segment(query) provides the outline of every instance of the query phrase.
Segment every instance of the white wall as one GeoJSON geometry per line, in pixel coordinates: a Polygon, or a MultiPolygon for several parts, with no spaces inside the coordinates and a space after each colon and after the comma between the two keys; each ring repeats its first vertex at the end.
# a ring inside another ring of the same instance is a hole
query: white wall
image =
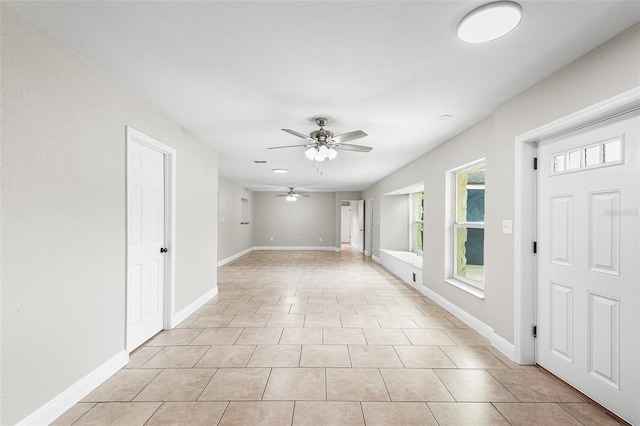
{"type": "Polygon", "coordinates": [[[382,224],[378,225],[375,219],[381,218],[380,202],[383,194],[421,180],[425,182],[425,216],[424,285],[492,328],[497,335],[512,343],[514,338],[514,236],[501,234],[502,219],[513,219],[515,194],[519,189],[514,187],[515,167],[514,141],[517,135],[619,94],[640,85],[640,23],[632,27],[499,107],[495,113],[364,191],[363,197],[374,199],[374,255],[378,256],[378,250],[383,243],[379,238],[382,224]],[[446,283],[444,252],[448,249],[445,185],[448,170],[483,157],[486,161],[485,297],[483,301],[446,283]]]}
{"type": "Polygon", "coordinates": [[[217,231],[217,153],[80,58],[46,36],[2,4],[1,94],[2,98],[1,219],[2,304],[1,319],[1,425],[15,424],[110,360],[122,353],[125,347],[125,263],[126,259],[125,126],[130,126],[177,150],[176,311],[180,310],[216,287],[217,231]]]}
{"type": "Polygon", "coordinates": [[[313,247],[332,248],[336,246],[336,237],[339,237],[339,228],[335,213],[335,193],[309,193],[310,197],[300,197],[296,202],[287,202],[284,197],[275,197],[276,193],[270,192],[254,192],[255,205],[254,210],[254,246],[263,247],[313,247]]]}
{"type": "Polygon", "coordinates": [[[254,205],[253,192],[233,182],[219,178],[219,205],[218,228],[218,260],[221,261],[249,249],[253,246],[253,232],[255,225],[254,219],[255,215],[254,205]],[[249,203],[250,215],[250,224],[241,224],[241,198],[247,199],[249,203]]]}

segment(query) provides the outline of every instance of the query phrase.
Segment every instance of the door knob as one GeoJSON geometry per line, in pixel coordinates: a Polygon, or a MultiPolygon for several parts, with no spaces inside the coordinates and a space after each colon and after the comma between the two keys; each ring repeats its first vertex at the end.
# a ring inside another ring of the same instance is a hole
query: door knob
{"type": "Polygon", "coordinates": [[[166,253],[168,250],[168,248],[161,248],[160,251],[162,253],[166,253]]]}

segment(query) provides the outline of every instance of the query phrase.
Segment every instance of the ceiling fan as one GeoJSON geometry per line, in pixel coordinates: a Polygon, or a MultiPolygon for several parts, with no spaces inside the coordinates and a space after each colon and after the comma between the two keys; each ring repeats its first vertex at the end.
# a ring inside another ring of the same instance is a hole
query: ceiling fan
{"type": "Polygon", "coordinates": [[[320,129],[311,132],[308,136],[293,130],[287,129],[280,129],[286,132],[303,139],[308,140],[305,144],[271,147],[267,149],[275,149],[297,147],[304,147],[308,148],[305,152],[307,158],[321,162],[328,158],[331,160],[337,156],[337,150],[344,150],[360,152],[369,152],[373,148],[368,146],[343,143],[349,141],[367,136],[365,132],[358,130],[334,136],[333,132],[323,129],[328,122],[327,118],[320,117],[315,120],[320,129]]]}
{"type": "Polygon", "coordinates": [[[286,201],[294,202],[295,201],[300,197],[309,197],[309,195],[296,193],[294,190],[294,187],[289,187],[289,192],[286,194],[277,194],[276,197],[286,197],[286,201]]]}

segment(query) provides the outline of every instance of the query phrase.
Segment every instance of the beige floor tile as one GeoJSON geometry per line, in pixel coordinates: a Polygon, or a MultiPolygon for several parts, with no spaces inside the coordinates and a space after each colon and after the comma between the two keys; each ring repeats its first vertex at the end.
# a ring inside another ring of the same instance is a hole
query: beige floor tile
{"type": "Polygon", "coordinates": [[[226,327],[233,320],[235,315],[219,314],[215,314],[211,315],[202,315],[197,318],[188,328],[201,328],[226,327]]]}
{"type": "Polygon", "coordinates": [[[428,405],[435,418],[440,426],[455,426],[464,425],[491,426],[510,425],[498,410],[491,403],[458,403],[436,402],[429,402],[428,405]]]}
{"type": "Polygon", "coordinates": [[[402,330],[413,345],[456,345],[456,343],[452,340],[440,329],[419,329],[408,329],[402,330]]]}
{"type": "Polygon", "coordinates": [[[443,316],[435,316],[415,315],[411,315],[410,318],[417,324],[419,328],[428,329],[433,329],[431,328],[440,329],[444,329],[449,328],[454,329],[457,327],[443,316]]]}
{"type": "Polygon", "coordinates": [[[279,344],[322,344],[323,342],[322,328],[284,328],[279,344]]]}
{"type": "Polygon", "coordinates": [[[278,345],[258,345],[249,362],[248,367],[298,367],[300,362],[301,350],[302,345],[286,345],[280,344],[278,345]]]}
{"type": "Polygon", "coordinates": [[[273,305],[264,305],[260,306],[256,312],[256,315],[269,314],[288,314],[291,307],[291,304],[285,304],[280,303],[273,305]]]}
{"type": "Polygon", "coordinates": [[[570,414],[580,422],[586,426],[619,426],[620,424],[617,420],[610,416],[595,405],[588,403],[559,403],[558,405],[570,414]]]}
{"type": "Polygon", "coordinates": [[[130,356],[128,364],[124,367],[127,369],[139,368],[150,359],[163,349],[162,347],[144,347],[144,346],[135,350],[130,356]]]}
{"type": "Polygon", "coordinates": [[[70,426],[74,423],[88,411],[95,406],[95,403],[78,403],[64,413],[53,422],[50,426],[70,426]]]}
{"type": "Polygon", "coordinates": [[[395,346],[396,353],[397,353],[405,368],[455,368],[455,364],[445,355],[439,347],[435,346],[395,346]]]}
{"type": "Polygon", "coordinates": [[[112,402],[108,403],[98,403],[73,425],[88,426],[121,425],[132,426],[144,425],[159,407],[162,402],[112,402]]]}
{"type": "Polygon", "coordinates": [[[441,350],[455,363],[458,368],[484,368],[505,369],[509,368],[505,364],[488,351],[485,347],[479,346],[442,346],[441,350]]]}
{"type": "Polygon", "coordinates": [[[454,401],[453,397],[432,369],[380,369],[381,373],[392,401],[454,401]]]}
{"type": "Polygon", "coordinates": [[[342,326],[345,328],[381,328],[375,316],[373,315],[353,315],[341,314],[342,326]]]}
{"type": "Polygon", "coordinates": [[[289,296],[284,296],[280,297],[278,304],[287,304],[291,305],[296,304],[307,304],[308,302],[308,296],[303,296],[287,295],[289,296]]]}
{"type": "Polygon", "coordinates": [[[419,402],[362,402],[362,408],[367,426],[399,426],[438,425],[426,404],[419,402]]]}
{"type": "Polygon", "coordinates": [[[263,400],[326,400],[325,369],[321,368],[273,368],[264,395],[263,400]]]}
{"type": "Polygon", "coordinates": [[[355,310],[358,315],[371,315],[378,316],[383,315],[388,316],[390,314],[384,305],[380,305],[358,304],[354,304],[355,310]]]}
{"type": "Polygon", "coordinates": [[[171,346],[166,347],[142,366],[144,368],[192,368],[196,363],[209,348],[208,346],[171,346]]]}
{"type": "Polygon", "coordinates": [[[367,344],[372,345],[411,345],[411,343],[403,331],[400,329],[364,328],[363,330],[367,344]]]}
{"type": "Polygon", "coordinates": [[[270,368],[227,368],[223,369],[218,369],[210,382],[197,400],[202,401],[228,401],[251,400],[261,400],[264,392],[265,386],[269,378],[270,368]]]}
{"type": "Polygon", "coordinates": [[[338,345],[326,344],[324,345],[303,345],[302,350],[302,355],[300,361],[300,367],[351,367],[351,364],[348,350],[346,345],[338,345]]]}
{"type": "Polygon", "coordinates": [[[228,327],[265,327],[267,323],[270,318],[270,314],[256,314],[252,315],[238,314],[228,325],[228,327]]]}
{"type": "Polygon", "coordinates": [[[210,381],[216,371],[215,369],[206,369],[196,368],[194,369],[165,369],[146,387],[136,397],[133,401],[196,401],[198,397],[210,381]]]}
{"type": "Polygon", "coordinates": [[[474,346],[491,346],[490,341],[475,331],[470,329],[442,329],[455,343],[459,345],[474,346]]]}
{"type": "Polygon", "coordinates": [[[323,328],[323,344],[332,345],[337,344],[348,345],[346,344],[363,345],[367,344],[362,330],[357,328],[350,328],[346,329],[342,328],[323,328]]]}
{"type": "Polygon", "coordinates": [[[301,328],[304,326],[305,316],[304,314],[272,314],[269,320],[267,323],[266,327],[288,327],[301,328]]]}
{"type": "MultiPolygon", "coordinates": [[[[228,407],[220,423],[220,426],[261,426],[290,426],[293,418],[294,401],[260,401],[258,402],[230,402],[228,407]]],[[[214,424],[213,422],[208,424],[214,424]]]]}
{"type": "Polygon", "coordinates": [[[393,304],[385,305],[385,306],[391,315],[420,315],[423,313],[418,308],[412,305],[398,304],[397,303],[393,304]]]}
{"type": "Polygon", "coordinates": [[[377,315],[376,317],[379,323],[382,328],[392,328],[405,329],[418,328],[418,325],[412,320],[410,316],[406,315],[393,315],[387,316],[381,315],[377,315]]]}
{"type": "Polygon", "coordinates": [[[144,426],[177,425],[202,426],[208,425],[217,424],[221,418],[228,404],[227,402],[165,402],[144,426]]]}
{"type": "Polygon", "coordinates": [[[319,327],[323,328],[338,327],[342,327],[341,319],[339,314],[307,314],[306,317],[304,327],[310,327],[315,328],[319,327]]]}
{"type": "Polygon", "coordinates": [[[149,370],[141,369],[123,369],[118,372],[91,392],[86,397],[82,399],[82,402],[99,402],[122,401],[130,401],[162,371],[158,369],[149,370]]]}
{"type": "Polygon", "coordinates": [[[490,374],[485,370],[435,370],[435,372],[457,402],[518,402],[517,398],[490,374]]]}
{"type": "Polygon", "coordinates": [[[585,402],[571,391],[540,371],[531,369],[525,370],[495,370],[491,369],[490,373],[522,402],[585,402]]]}
{"type": "Polygon", "coordinates": [[[231,316],[240,315],[252,315],[256,313],[258,306],[253,305],[239,304],[232,304],[227,307],[222,313],[225,315],[233,315],[231,316]]]}
{"type": "Polygon", "coordinates": [[[354,345],[350,345],[348,347],[352,365],[355,368],[404,368],[393,346],[354,345]]]}
{"type": "Polygon", "coordinates": [[[204,330],[190,343],[193,345],[232,345],[237,339],[242,332],[242,328],[209,328],[204,330]]]}
{"type": "Polygon", "coordinates": [[[352,368],[350,369],[329,368],[326,370],[327,384],[327,399],[330,401],[388,401],[390,400],[379,370],[375,369],[352,368]]]}
{"type": "Polygon", "coordinates": [[[318,296],[312,295],[308,297],[308,304],[337,304],[337,296],[318,296]]]}
{"type": "Polygon", "coordinates": [[[242,367],[246,367],[257,346],[249,345],[219,345],[217,346],[211,346],[209,350],[203,355],[201,359],[197,362],[196,367],[201,368],[221,368],[242,367]]]}
{"type": "Polygon", "coordinates": [[[295,411],[292,426],[332,426],[336,425],[345,426],[353,426],[364,425],[363,413],[360,404],[356,402],[335,402],[297,401],[295,405],[295,411]]]}
{"type": "Polygon", "coordinates": [[[227,309],[228,305],[222,304],[206,304],[201,307],[195,312],[195,315],[206,315],[219,314],[223,313],[224,310],[227,309]]]}
{"type": "Polygon", "coordinates": [[[323,311],[322,304],[292,304],[291,308],[289,313],[294,314],[322,314],[323,311]]]}
{"type": "Polygon", "coordinates": [[[354,306],[349,304],[322,304],[323,309],[322,312],[324,315],[334,314],[356,315],[356,312],[354,306]]]}
{"type": "Polygon", "coordinates": [[[559,426],[577,426],[582,424],[555,403],[494,403],[494,405],[512,426],[546,426],[550,425],[559,426]]]}
{"type": "Polygon", "coordinates": [[[174,329],[161,332],[144,345],[147,347],[152,346],[160,346],[183,345],[189,345],[192,340],[201,333],[202,330],[191,328],[186,329],[174,329]]]}
{"type": "Polygon", "coordinates": [[[368,304],[373,305],[388,305],[397,304],[397,303],[393,297],[389,296],[373,296],[369,295],[364,297],[366,298],[368,304]]]}
{"type": "Polygon", "coordinates": [[[283,330],[282,328],[245,328],[236,341],[234,345],[250,345],[273,344],[278,344],[283,330]]]}

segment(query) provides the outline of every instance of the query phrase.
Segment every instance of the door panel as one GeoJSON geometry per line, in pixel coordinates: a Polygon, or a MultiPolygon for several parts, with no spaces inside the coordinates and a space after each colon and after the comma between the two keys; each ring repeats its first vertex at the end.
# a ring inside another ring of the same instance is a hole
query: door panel
{"type": "Polygon", "coordinates": [[[640,285],[640,220],[639,216],[640,164],[640,114],[635,111],[538,144],[538,248],[537,321],[536,362],[632,424],[640,424],[640,285]]]}
{"type": "Polygon", "coordinates": [[[163,328],[164,256],[159,250],[164,247],[165,221],[165,197],[164,158],[163,154],[131,140],[128,146],[128,169],[127,173],[128,189],[128,265],[127,288],[127,349],[131,351],[139,346],[163,328]]]}

